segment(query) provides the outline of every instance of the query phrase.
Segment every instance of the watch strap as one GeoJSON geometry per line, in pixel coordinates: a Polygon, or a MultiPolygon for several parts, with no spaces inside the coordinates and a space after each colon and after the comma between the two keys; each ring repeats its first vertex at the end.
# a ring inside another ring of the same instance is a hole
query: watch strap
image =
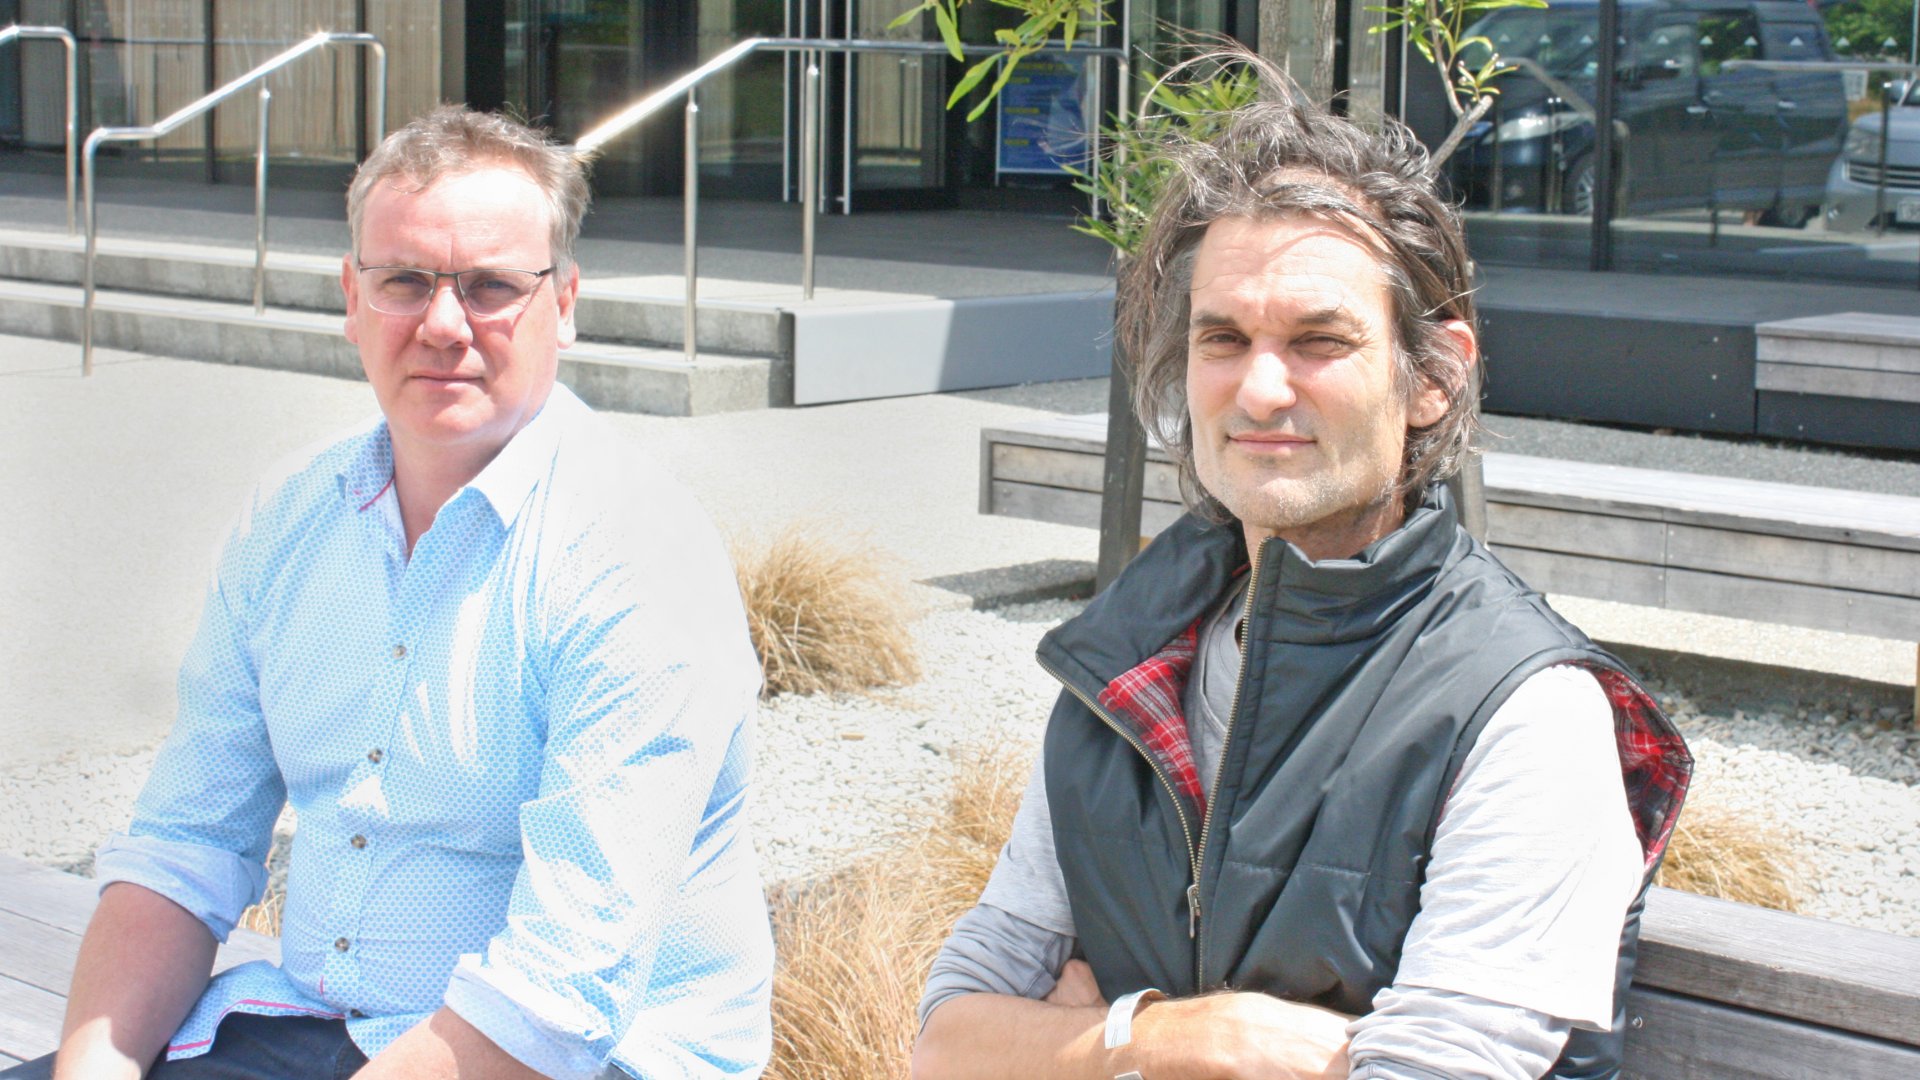
{"type": "MultiPolygon", "coordinates": [[[[1156,989],[1148,988],[1126,994],[1115,1000],[1109,1008],[1104,1029],[1104,1048],[1111,1050],[1127,1045],[1132,1040],[1132,1024],[1138,1008],[1145,1003],[1163,998],[1164,994],[1156,989]]],[[[1139,1080],[1137,1073],[1120,1075],[1116,1080],[1139,1080]]]]}

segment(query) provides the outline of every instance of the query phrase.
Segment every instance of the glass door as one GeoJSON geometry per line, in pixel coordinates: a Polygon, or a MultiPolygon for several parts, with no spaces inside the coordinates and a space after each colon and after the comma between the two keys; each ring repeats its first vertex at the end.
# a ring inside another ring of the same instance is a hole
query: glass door
{"type": "MultiPolygon", "coordinates": [[[[924,208],[953,203],[946,182],[944,103],[948,60],[944,55],[861,53],[851,59],[851,76],[842,105],[842,185],[851,191],[851,209],[924,208]]],[[[937,40],[937,34],[925,17],[889,30],[890,22],[916,5],[913,0],[846,0],[846,21],[857,39],[913,41],[937,40]]]]}

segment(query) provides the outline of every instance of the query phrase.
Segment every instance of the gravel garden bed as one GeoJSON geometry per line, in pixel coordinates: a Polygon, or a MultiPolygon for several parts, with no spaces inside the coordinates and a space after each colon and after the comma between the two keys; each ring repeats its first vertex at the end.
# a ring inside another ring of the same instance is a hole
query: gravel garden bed
{"type": "MultiPolygon", "coordinates": [[[[929,801],[941,797],[957,757],[978,746],[1033,746],[1040,736],[1058,685],[1031,660],[1039,634],[1079,608],[1074,601],[1048,601],[987,611],[941,609],[920,617],[913,629],[925,676],[913,686],[873,694],[778,698],[766,704],[757,727],[757,778],[751,819],[769,882],[795,881],[826,873],[927,821],[929,801]]],[[[1669,655],[1651,667],[1650,686],[1684,730],[1698,759],[1696,798],[1714,800],[1794,838],[1810,885],[1803,913],[1854,925],[1920,937],[1920,737],[1907,713],[1884,694],[1847,694],[1830,679],[1797,696],[1788,684],[1716,677],[1669,655]]],[[[73,757],[34,768],[0,768],[0,850],[60,868],[87,872],[93,847],[125,822],[153,757],[151,749],[120,756],[73,757]]]]}

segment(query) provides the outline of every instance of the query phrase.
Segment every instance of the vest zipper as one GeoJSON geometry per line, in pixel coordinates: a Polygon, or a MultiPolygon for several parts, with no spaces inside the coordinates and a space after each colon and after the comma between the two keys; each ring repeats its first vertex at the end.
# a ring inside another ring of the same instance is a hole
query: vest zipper
{"type": "Polygon", "coordinates": [[[1085,706],[1140,753],[1168,793],[1181,825],[1183,837],[1189,855],[1190,873],[1194,882],[1186,892],[1190,907],[1190,937],[1197,936],[1197,888],[1199,864],[1193,838],[1194,834],[1176,787],[1143,743],[1094,701],[1076,687],[1043,658],[1036,657],[1041,666],[1085,706]]]}
{"type": "Polygon", "coordinates": [[[1243,605],[1240,659],[1233,698],[1218,754],[1213,782],[1206,790],[1206,807],[1203,817],[1198,847],[1194,860],[1194,880],[1188,891],[1190,910],[1190,936],[1195,940],[1196,990],[1202,993],[1208,991],[1204,948],[1198,944],[1198,930],[1201,917],[1200,896],[1200,876],[1228,753],[1238,716],[1247,663],[1250,653],[1250,639],[1244,629],[1254,610],[1253,600],[1257,586],[1261,545],[1255,544],[1252,551],[1249,580],[1243,605]]]}

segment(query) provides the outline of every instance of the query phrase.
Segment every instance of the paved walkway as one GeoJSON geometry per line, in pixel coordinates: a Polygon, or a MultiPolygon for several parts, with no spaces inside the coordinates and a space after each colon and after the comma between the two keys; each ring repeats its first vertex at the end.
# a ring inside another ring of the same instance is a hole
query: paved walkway
{"type": "MultiPolygon", "coordinates": [[[[8,508],[0,555],[0,752],[11,765],[73,752],[111,753],[151,744],[172,722],[175,671],[195,625],[214,544],[254,479],[272,460],[371,416],[377,407],[364,384],[299,374],[101,351],[93,378],[80,379],[76,345],[0,335],[0,498],[8,508]]],[[[723,529],[753,535],[793,519],[818,520],[837,531],[868,534],[913,580],[1043,560],[1093,558],[1095,538],[1083,529],[984,517],[976,512],[979,430],[1036,416],[1035,408],[996,397],[945,395],[685,419],[611,414],[611,423],[655,453],[700,494],[723,529]]],[[[1104,391],[1094,384],[1067,405],[1084,412],[1104,391]]]]}

